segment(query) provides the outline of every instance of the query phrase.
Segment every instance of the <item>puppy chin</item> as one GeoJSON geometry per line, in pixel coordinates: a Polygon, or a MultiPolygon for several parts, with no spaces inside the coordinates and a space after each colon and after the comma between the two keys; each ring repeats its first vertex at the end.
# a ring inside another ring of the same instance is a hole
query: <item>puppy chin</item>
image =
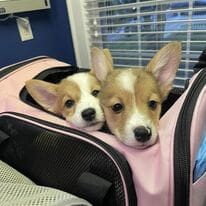
{"type": "Polygon", "coordinates": [[[145,142],[139,142],[134,138],[136,137],[126,137],[122,136],[124,137],[117,136],[118,134],[116,135],[119,140],[124,144],[130,147],[137,149],[145,149],[152,146],[157,142],[158,138],[158,136],[157,135],[151,136],[153,137],[149,138],[151,139],[145,142]]]}
{"type": "Polygon", "coordinates": [[[95,123],[85,127],[83,127],[84,130],[89,131],[96,131],[102,128],[102,127],[104,123],[105,122],[97,122],[95,123]]]}
{"type": "Polygon", "coordinates": [[[145,149],[150,147],[154,145],[154,143],[155,145],[158,139],[157,135],[155,138],[152,138],[148,141],[144,143],[141,143],[135,147],[138,149],[145,149]]]}
{"type": "Polygon", "coordinates": [[[67,120],[69,124],[73,127],[77,129],[84,130],[85,130],[89,132],[90,131],[96,131],[100,129],[101,129],[101,128],[104,124],[104,122],[95,122],[88,124],[85,123],[85,122],[78,124],[72,122],[67,120]]]}

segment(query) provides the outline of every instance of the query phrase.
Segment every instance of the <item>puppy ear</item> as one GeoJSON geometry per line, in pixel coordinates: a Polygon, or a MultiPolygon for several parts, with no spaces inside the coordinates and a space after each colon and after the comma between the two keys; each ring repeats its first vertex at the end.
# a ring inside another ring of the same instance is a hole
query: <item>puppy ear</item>
{"type": "Polygon", "coordinates": [[[165,46],[159,51],[156,54],[149,63],[146,67],[146,70],[150,72],[154,75],[157,80],[159,84],[163,99],[165,99],[172,88],[172,83],[176,75],[176,72],[179,66],[181,59],[181,43],[179,42],[171,42],[165,46]]]}
{"type": "Polygon", "coordinates": [[[113,59],[111,54],[109,50],[110,49],[105,48],[107,49],[103,49],[103,51],[107,59],[110,63],[110,64],[112,67],[113,70],[113,59]]]}
{"type": "Polygon", "coordinates": [[[57,100],[58,96],[57,95],[57,86],[58,85],[54,84],[39,80],[28,80],[26,83],[26,88],[28,92],[36,102],[40,105],[46,110],[53,112],[55,112],[55,107],[57,100]]]}
{"type": "Polygon", "coordinates": [[[92,65],[91,72],[94,73],[98,80],[103,81],[107,78],[106,77],[110,71],[111,72],[113,69],[113,65],[112,58],[111,54],[108,49],[101,50],[101,49],[94,47],[91,51],[91,63],[92,65]]]}

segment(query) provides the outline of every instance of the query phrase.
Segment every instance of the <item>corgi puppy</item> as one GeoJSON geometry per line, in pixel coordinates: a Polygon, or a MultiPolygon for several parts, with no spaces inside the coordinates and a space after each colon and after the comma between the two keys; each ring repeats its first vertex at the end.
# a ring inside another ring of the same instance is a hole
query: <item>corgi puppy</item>
{"type": "Polygon", "coordinates": [[[157,140],[158,129],[158,125],[161,109],[162,102],[166,99],[168,94],[172,87],[172,83],[176,75],[176,72],[179,66],[181,58],[181,44],[178,42],[171,42],[162,48],[151,60],[144,69],[137,68],[117,69],[113,69],[112,57],[108,49],[104,51],[98,48],[92,48],[92,68],[98,78],[101,82],[101,89],[99,94],[100,102],[103,108],[107,124],[112,133],[123,143],[129,146],[137,148],[144,148],[154,144],[157,140]]]}
{"type": "Polygon", "coordinates": [[[49,83],[44,81],[40,80],[33,79],[26,82],[26,88],[28,92],[36,102],[46,110],[61,116],[65,118],[70,124],[76,127],[88,130],[89,131],[99,130],[105,122],[104,115],[97,96],[99,92],[100,88],[100,83],[95,76],[92,71],[88,72],[85,72],[74,74],[64,79],[58,84],[49,83]]]}

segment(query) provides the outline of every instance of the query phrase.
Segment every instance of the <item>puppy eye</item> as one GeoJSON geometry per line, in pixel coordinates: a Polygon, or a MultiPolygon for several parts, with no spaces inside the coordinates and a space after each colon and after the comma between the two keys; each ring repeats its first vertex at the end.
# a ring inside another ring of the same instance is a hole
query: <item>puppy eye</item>
{"type": "Polygon", "coordinates": [[[99,91],[100,90],[93,90],[91,94],[96,97],[98,95],[99,91]]]}
{"type": "Polygon", "coordinates": [[[155,110],[157,107],[157,102],[153,100],[149,101],[148,104],[149,108],[152,108],[150,109],[155,110]]]}
{"type": "Polygon", "coordinates": [[[121,112],[123,109],[123,105],[121,103],[117,103],[112,106],[112,110],[117,113],[121,112]]]}
{"type": "Polygon", "coordinates": [[[75,101],[70,99],[65,102],[65,106],[68,108],[71,108],[75,103],[75,101]]]}

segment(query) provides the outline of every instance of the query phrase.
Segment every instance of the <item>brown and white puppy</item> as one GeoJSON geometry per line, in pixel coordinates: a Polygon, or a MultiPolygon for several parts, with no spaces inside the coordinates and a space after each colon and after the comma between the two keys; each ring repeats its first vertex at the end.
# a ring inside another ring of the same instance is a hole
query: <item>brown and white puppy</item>
{"type": "Polygon", "coordinates": [[[40,105],[46,110],[61,116],[65,118],[69,123],[76,127],[85,129],[89,131],[92,131],[100,129],[105,121],[103,112],[97,97],[100,89],[100,83],[92,72],[92,71],[86,72],[79,73],[69,76],[63,80],[58,84],[49,83],[41,80],[37,80],[33,79],[26,82],[26,89],[36,102],[40,105]]]}
{"type": "Polygon", "coordinates": [[[171,42],[165,46],[155,55],[144,69],[137,68],[119,69],[113,69],[112,58],[109,50],[102,50],[97,48],[93,48],[92,53],[92,67],[97,77],[102,83],[101,89],[99,94],[100,102],[103,108],[108,126],[112,133],[121,141],[125,144],[137,148],[144,148],[154,144],[157,139],[158,129],[158,125],[161,109],[162,102],[166,99],[168,94],[172,87],[172,83],[175,77],[181,58],[181,44],[178,42],[171,42]]]}

